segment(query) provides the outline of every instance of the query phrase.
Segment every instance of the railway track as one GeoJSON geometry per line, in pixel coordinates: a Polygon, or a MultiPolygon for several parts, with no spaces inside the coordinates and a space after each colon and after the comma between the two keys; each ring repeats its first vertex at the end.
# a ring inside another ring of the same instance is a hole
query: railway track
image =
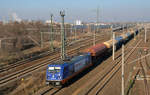
{"type": "Polygon", "coordinates": [[[37,95],[54,95],[58,93],[62,88],[58,88],[50,87],[46,87],[46,89],[37,95]],[[48,94],[48,92],[49,92],[49,93],[48,94]]]}
{"type": "MultiPolygon", "coordinates": [[[[40,54],[32,57],[33,58],[28,58],[22,61],[21,61],[11,64],[1,67],[0,72],[1,73],[6,72],[4,71],[8,71],[21,65],[23,65],[27,63],[35,60],[41,58],[48,56],[52,56],[56,54],[59,54],[60,53],[60,49],[56,50],[58,51],[52,52],[48,51],[40,54]]],[[[85,43],[89,41],[90,42],[93,40],[92,37],[88,37],[88,38],[77,41],[78,43],[71,46],[68,46],[67,49],[69,50],[71,48],[75,48],[76,46],[75,45],[79,46],[80,45],[85,43]]]]}
{"type": "MultiPolygon", "coordinates": [[[[51,57],[53,58],[49,59],[48,59],[38,63],[38,64],[31,65],[31,66],[24,69],[18,71],[14,73],[12,73],[1,78],[0,79],[0,87],[7,85],[7,84],[15,81],[22,78],[23,77],[27,76],[38,70],[45,69],[47,65],[48,64],[49,64],[54,61],[58,60],[60,57],[60,55],[58,54],[55,55],[51,57]]],[[[87,41],[85,45],[84,42],[82,45],[77,47],[73,49],[68,51],[68,54],[71,55],[75,54],[78,50],[82,50],[86,48],[88,46],[92,45],[92,40],[90,44],[88,39],[88,43],[87,44],[87,41]]],[[[98,42],[103,39],[100,39],[95,42],[98,42]]]]}
{"type": "MultiPolygon", "coordinates": [[[[55,54],[60,53],[60,49],[61,48],[57,49],[58,50],[53,52],[47,51],[42,53],[38,55],[33,56],[32,58],[28,58],[21,61],[18,61],[18,62],[7,65],[2,66],[0,70],[0,73],[7,71],[13,68],[15,68],[19,66],[27,63],[28,62],[30,62],[39,58],[42,58],[46,56],[53,56],[55,54]]],[[[81,40],[77,41],[77,42],[81,43],[88,40],[92,40],[92,37],[87,37],[89,38],[85,38],[81,40]]],[[[74,46],[75,45],[71,46],[68,46],[67,49],[73,48],[74,46]]]]}
{"type": "Polygon", "coordinates": [[[147,57],[145,57],[145,62],[148,70],[150,70],[150,66],[149,66],[147,57]]]}
{"type": "MultiPolygon", "coordinates": [[[[47,93],[43,95],[52,95],[50,94],[51,93],[51,91],[47,91],[43,93],[47,93]]],[[[73,93],[73,95],[78,95],[79,94],[78,92],[80,92],[80,90],[79,90],[77,92],[75,91],[75,93],[73,93]]],[[[90,91],[86,93],[83,94],[86,95],[90,93],[90,91]]],[[[117,64],[115,64],[114,69],[116,65],[118,65],[119,64],[119,62],[117,64]]],[[[93,87],[95,87],[97,85],[97,83],[93,87]]],[[[99,81],[102,81],[103,79],[101,79],[99,81]]],[[[116,56],[120,56],[120,54],[116,56]]],[[[127,52],[125,53],[127,55],[127,52]]],[[[110,73],[111,71],[107,73],[110,73]]],[[[104,76],[103,78],[107,76],[104,76]]],[[[94,95],[94,94],[91,94],[91,95],[94,95]]],[[[133,50],[131,50],[133,52],[133,50]]],[[[89,80],[89,82],[91,81],[89,80]]],[[[83,95],[80,93],[81,95],[83,95]]],[[[113,69],[113,68],[111,70],[113,69]]],[[[140,43],[140,42],[139,42],[140,43]]],[[[129,48],[128,49],[129,49],[129,48]]],[[[95,77],[96,78],[96,77],[95,77]]],[[[79,88],[80,89],[80,88],[79,88]]]]}
{"type": "MultiPolygon", "coordinates": [[[[121,67],[121,62],[122,60],[121,59],[116,63],[115,64],[102,78],[96,83],[95,87],[93,87],[85,94],[88,95],[86,94],[91,95],[94,93],[94,95],[98,95],[100,91],[104,88],[114,75],[118,72],[121,67]]],[[[133,52],[135,51],[136,47],[140,44],[141,40],[136,44],[135,48],[131,49],[131,52],[130,50],[127,54],[126,52],[125,60],[129,60],[128,59],[133,52]]]]}
{"type": "MultiPolygon", "coordinates": [[[[140,59],[139,66],[140,64],[142,75],[143,75],[144,83],[144,88],[145,92],[144,90],[145,94],[146,95],[150,95],[149,90],[148,81],[147,83],[146,74],[146,70],[144,69],[144,65],[142,64],[144,64],[148,65],[146,57],[144,59],[140,59]]],[[[140,58],[142,56],[142,52],[140,52],[139,56],[140,54],[140,58]]]]}
{"type": "MultiPolygon", "coordinates": [[[[116,64],[112,66],[103,76],[101,75],[102,76],[98,75],[94,75],[97,76],[101,77],[98,79],[97,78],[97,77],[94,78],[90,80],[88,81],[91,81],[91,82],[87,83],[86,87],[84,86],[83,89],[85,87],[86,89],[83,90],[85,91],[80,90],[76,90],[73,94],[73,95],[77,95],[79,93],[83,93],[80,95],[96,95],[94,94],[98,95],[100,91],[104,88],[114,75],[118,72],[121,67],[120,61],[121,63],[121,58],[119,59],[114,63],[111,64],[116,64]],[[92,80],[96,80],[96,83],[95,81],[93,85],[92,82],[92,81],[92,80]],[[92,84],[92,86],[91,86],[87,88],[86,88],[88,85],[89,85],[92,84]]],[[[126,61],[132,53],[133,53],[136,48],[134,48],[125,53],[126,56],[125,59],[126,61]]],[[[136,47],[140,44],[141,40],[136,44],[136,47]]]]}

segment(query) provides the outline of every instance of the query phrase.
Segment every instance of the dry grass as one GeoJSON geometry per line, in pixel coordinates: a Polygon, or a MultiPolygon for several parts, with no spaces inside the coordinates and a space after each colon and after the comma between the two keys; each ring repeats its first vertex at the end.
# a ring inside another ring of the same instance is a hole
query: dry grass
{"type": "Polygon", "coordinates": [[[36,93],[37,91],[45,86],[45,71],[43,72],[41,72],[34,74],[30,77],[20,82],[22,83],[19,85],[18,86],[18,87],[8,94],[11,95],[32,95],[36,93]]]}

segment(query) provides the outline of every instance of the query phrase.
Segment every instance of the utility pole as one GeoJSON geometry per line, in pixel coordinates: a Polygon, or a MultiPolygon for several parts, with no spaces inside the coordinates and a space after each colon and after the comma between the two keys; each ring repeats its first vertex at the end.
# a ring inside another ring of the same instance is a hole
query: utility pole
{"type": "Polygon", "coordinates": [[[115,32],[113,32],[113,60],[115,60],[115,32]]]}
{"type": "Polygon", "coordinates": [[[147,41],[147,27],[145,27],[145,44],[147,41]]]}
{"type": "Polygon", "coordinates": [[[0,48],[1,50],[1,45],[2,41],[0,38],[0,48]]]}
{"type": "Polygon", "coordinates": [[[128,32],[128,27],[126,23],[126,32],[128,32]]]}
{"type": "Polygon", "coordinates": [[[110,39],[112,39],[113,31],[113,25],[111,25],[111,35],[110,39]]]}
{"type": "Polygon", "coordinates": [[[86,33],[90,33],[90,25],[88,25],[88,32],[86,33]]]}
{"type": "Polygon", "coordinates": [[[71,35],[71,39],[74,39],[74,25],[71,25],[70,29],[71,35]]]}
{"type": "Polygon", "coordinates": [[[43,33],[41,32],[40,31],[41,35],[41,48],[43,48],[43,33]]]}
{"type": "Polygon", "coordinates": [[[50,36],[50,40],[51,38],[50,43],[51,51],[55,50],[54,49],[53,46],[53,14],[51,14],[51,29],[50,33],[51,31],[50,36]]]}
{"type": "Polygon", "coordinates": [[[122,46],[122,95],[124,95],[124,43],[122,46]]]}
{"type": "MultiPolygon", "coordinates": [[[[94,32],[93,36],[94,36],[93,42],[93,46],[95,46],[96,42],[95,44],[96,34],[96,30],[94,27],[94,32]]],[[[95,25],[93,26],[95,27],[95,25]]]]}
{"type": "Polygon", "coordinates": [[[125,34],[125,25],[123,25],[123,34],[125,34]]]}
{"type": "Polygon", "coordinates": [[[94,32],[94,36],[93,45],[94,47],[96,43],[96,30],[98,33],[98,29],[99,17],[99,6],[97,9],[97,16],[96,27],[94,32]]]}
{"type": "Polygon", "coordinates": [[[61,48],[61,57],[64,61],[66,57],[65,46],[65,35],[64,24],[64,20],[65,12],[64,11],[60,11],[60,14],[62,18],[61,31],[61,45],[62,43],[61,48]]]}
{"type": "Polygon", "coordinates": [[[77,29],[74,25],[75,31],[75,42],[76,40],[77,32],[76,34],[77,30],[77,29]]]}
{"type": "Polygon", "coordinates": [[[99,17],[99,6],[97,9],[97,33],[98,31],[99,27],[98,29],[99,17]]]}

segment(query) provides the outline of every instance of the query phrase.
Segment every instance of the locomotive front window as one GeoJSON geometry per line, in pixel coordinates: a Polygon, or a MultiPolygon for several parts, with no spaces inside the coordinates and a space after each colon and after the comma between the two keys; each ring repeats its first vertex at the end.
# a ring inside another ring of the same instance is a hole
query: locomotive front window
{"type": "Polygon", "coordinates": [[[56,73],[60,72],[60,69],[62,68],[58,67],[49,67],[48,70],[50,73],[56,73]]]}
{"type": "Polygon", "coordinates": [[[60,72],[61,67],[55,67],[55,71],[58,72],[60,72]]]}

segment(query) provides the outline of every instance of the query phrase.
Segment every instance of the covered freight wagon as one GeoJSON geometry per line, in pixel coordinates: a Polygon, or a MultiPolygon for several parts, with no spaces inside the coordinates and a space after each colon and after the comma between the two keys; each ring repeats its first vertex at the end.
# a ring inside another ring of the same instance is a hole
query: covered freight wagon
{"type": "Polygon", "coordinates": [[[91,60],[91,54],[89,53],[83,53],[85,54],[81,54],[77,56],[72,57],[71,59],[66,61],[60,60],[51,64],[48,65],[46,72],[46,84],[51,84],[55,86],[61,86],[67,82],[67,81],[75,76],[81,72],[85,69],[92,65],[91,60]]]}
{"type": "Polygon", "coordinates": [[[139,31],[138,30],[134,31],[136,32],[136,36],[137,35],[139,31]]]}
{"type": "Polygon", "coordinates": [[[107,46],[104,44],[98,44],[89,48],[84,52],[88,52],[86,53],[90,52],[91,54],[91,56],[95,57],[102,56],[100,55],[105,54],[103,53],[107,51],[107,46]]]}
{"type": "Polygon", "coordinates": [[[124,35],[127,35],[127,39],[125,40],[129,41],[132,37],[131,32],[128,32],[124,35]]]}
{"type": "Polygon", "coordinates": [[[117,49],[120,48],[123,43],[123,37],[121,36],[117,37],[114,39],[117,41],[116,46],[117,49]]]}
{"type": "MultiPolygon", "coordinates": [[[[111,50],[113,46],[113,39],[110,40],[103,43],[104,44],[105,44],[108,49],[111,50]]],[[[115,46],[117,43],[117,41],[115,39],[114,42],[115,46]]]]}
{"type": "Polygon", "coordinates": [[[125,44],[129,39],[131,35],[130,32],[128,32],[126,33],[121,35],[123,38],[125,44]]]}
{"type": "Polygon", "coordinates": [[[130,33],[130,37],[128,38],[133,38],[135,36],[133,35],[137,33],[133,30],[131,30],[130,33]]]}

